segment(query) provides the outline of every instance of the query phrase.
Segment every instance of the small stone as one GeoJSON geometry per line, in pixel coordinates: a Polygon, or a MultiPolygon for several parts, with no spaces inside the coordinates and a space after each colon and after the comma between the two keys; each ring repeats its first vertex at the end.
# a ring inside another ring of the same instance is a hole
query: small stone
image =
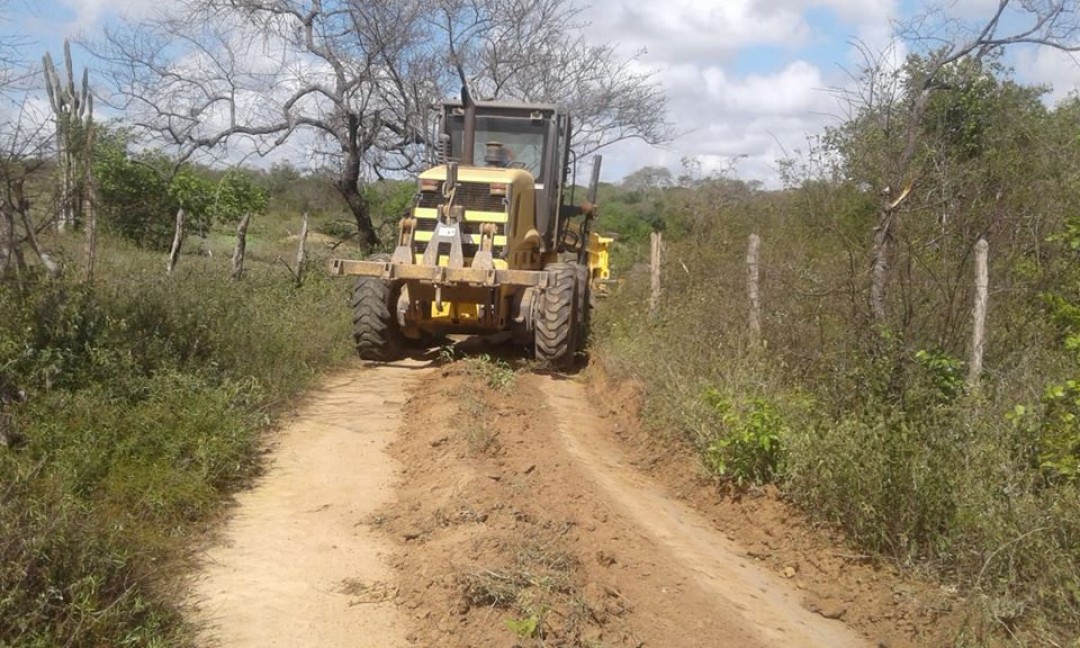
{"type": "Polygon", "coordinates": [[[797,573],[795,568],[791,566],[786,566],[783,571],[783,576],[789,579],[793,578],[797,573]]]}
{"type": "Polygon", "coordinates": [[[803,607],[811,612],[818,614],[827,619],[840,620],[846,615],[847,607],[843,602],[835,599],[827,598],[810,597],[803,601],[803,607]]]}

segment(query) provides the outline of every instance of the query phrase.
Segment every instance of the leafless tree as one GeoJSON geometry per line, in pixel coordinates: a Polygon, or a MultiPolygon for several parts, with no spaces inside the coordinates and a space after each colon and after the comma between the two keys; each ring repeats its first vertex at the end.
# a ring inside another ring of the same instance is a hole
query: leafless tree
{"type": "MultiPolygon", "coordinates": [[[[34,177],[44,174],[49,150],[49,135],[46,116],[35,112],[25,98],[32,89],[31,80],[37,76],[18,55],[27,43],[19,35],[0,35],[0,279],[11,279],[21,284],[32,266],[34,256],[49,274],[58,273],[59,265],[39,244],[38,235],[53,222],[49,217],[35,219],[32,206],[46,197],[37,193],[44,183],[34,182],[34,177]]],[[[0,0],[0,11],[8,4],[0,0]]]]}
{"type": "Polygon", "coordinates": [[[31,262],[27,257],[27,251],[32,252],[47,273],[53,276],[59,272],[60,266],[41,246],[37,237],[53,222],[50,217],[35,219],[31,208],[41,197],[36,192],[34,178],[45,173],[45,162],[49,148],[49,132],[45,116],[32,113],[25,105],[14,116],[0,123],[0,278],[11,279],[21,285],[30,270],[31,262]]]}
{"type": "Polygon", "coordinates": [[[589,46],[573,27],[578,12],[569,0],[396,0],[390,3],[354,0],[181,0],[174,10],[112,30],[88,48],[107,65],[113,90],[111,101],[147,133],[177,147],[181,157],[242,141],[262,153],[296,137],[337,167],[336,186],[353,212],[363,244],[375,244],[377,237],[362,186],[367,179],[414,168],[429,154],[438,100],[457,91],[453,62],[465,66],[478,96],[562,102],[579,111],[581,153],[630,136],[658,142],[667,137],[663,94],[648,75],[634,72],[632,61],[621,59],[610,46],[589,46]]]}
{"type": "Polygon", "coordinates": [[[922,65],[898,69],[888,53],[875,53],[863,47],[864,67],[855,79],[854,88],[840,91],[855,113],[869,119],[879,141],[897,142],[897,147],[878,147],[887,159],[878,160],[879,171],[874,174],[880,199],[871,250],[869,307],[875,322],[882,325],[886,320],[886,291],[895,231],[898,227],[904,203],[919,180],[919,166],[915,163],[920,150],[924,121],[932,96],[947,86],[948,71],[963,61],[981,61],[1009,47],[1021,45],[1052,48],[1065,51],[1080,51],[1080,7],[1075,0],[998,0],[993,12],[986,18],[973,22],[959,20],[949,10],[952,6],[935,6],[899,27],[898,34],[906,43],[921,49],[922,65]]]}
{"type": "MultiPolygon", "coordinates": [[[[528,101],[557,101],[570,111],[575,120],[573,147],[578,156],[585,156],[609,144],[629,138],[638,138],[650,143],[662,143],[674,137],[671,125],[666,119],[666,95],[648,71],[635,69],[636,57],[629,59],[620,56],[614,44],[591,44],[587,37],[588,26],[581,18],[581,8],[571,0],[479,0],[469,12],[457,11],[458,23],[456,32],[452,20],[444,28],[450,44],[462,39],[463,61],[476,94],[485,99],[505,98],[528,101]]],[[[455,0],[442,0],[443,14],[449,18],[454,15],[455,0]]]]}

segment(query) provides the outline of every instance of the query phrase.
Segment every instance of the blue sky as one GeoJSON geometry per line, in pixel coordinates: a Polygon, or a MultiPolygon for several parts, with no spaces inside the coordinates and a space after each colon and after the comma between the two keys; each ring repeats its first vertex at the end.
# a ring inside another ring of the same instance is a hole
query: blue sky
{"type": "MultiPolygon", "coordinates": [[[[706,171],[723,168],[737,157],[739,176],[776,184],[776,160],[805,147],[806,137],[837,121],[842,111],[829,89],[850,83],[846,71],[854,69],[858,61],[852,42],[858,40],[876,50],[890,46],[893,20],[927,10],[928,2],[911,0],[590,0],[583,17],[590,23],[588,38],[617,44],[626,55],[639,54],[635,66],[653,72],[669,94],[671,117],[683,135],[665,147],[655,148],[638,143],[621,144],[605,152],[605,179],[615,180],[643,165],[662,165],[677,171],[683,158],[698,160],[706,171]]],[[[47,47],[58,56],[64,36],[95,32],[127,10],[138,16],[172,0],[8,0],[0,32],[18,32],[34,42],[24,49],[26,60],[37,60],[47,47]]],[[[1054,85],[1051,102],[1080,87],[1080,65],[1075,58],[1049,51],[1017,50],[1009,59],[1021,80],[1054,85]]],[[[948,0],[942,4],[953,15],[974,20],[989,15],[998,0],[948,0]]],[[[902,45],[895,50],[898,57],[908,50],[902,45]]]]}

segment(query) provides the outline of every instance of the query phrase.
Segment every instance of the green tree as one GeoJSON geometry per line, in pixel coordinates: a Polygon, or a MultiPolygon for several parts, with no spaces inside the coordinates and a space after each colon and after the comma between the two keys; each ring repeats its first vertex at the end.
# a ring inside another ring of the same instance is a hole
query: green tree
{"type": "Polygon", "coordinates": [[[255,184],[250,175],[238,169],[231,169],[219,181],[214,192],[211,210],[218,223],[231,224],[236,224],[247,214],[264,214],[268,205],[268,196],[267,191],[255,184]]]}
{"type": "Polygon", "coordinates": [[[182,206],[185,211],[185,232],[204,235],[211,226],[215,193],[213,184],[190,168],[186,167],[174,172],[174,162],[160,153],[148,152],[133,155],[128,153],[128,138],[126,132],[101,129],[95,152],[94,172],[98,185],[98,201],[103,225],[124,238],[151,249],[167,249],[172,239],[176,212],[182,206]]]}
{"type": "Polygon", "coordinates": [[[986,134],[977,112],[981,100],[980,92],[987,89],[975,75],[993,75],[992,62],[1007,47],[1025,45],[1069,51],[1080,50],[1078,19],[1073,0],[998,0],[997,6],[984,19],[968,22],[958,16],[929,10],[900,31],[915,52],[901,69],[895,69],[890,52],[878,53],[864,50],[865,64],[858,74],[854,89],[837,91],[848,100],[852,118],[845,127],[856,126],[867,145],[862,151],[868,155],[858,162],[872,179],[867,185],[879,196],[876,220],[871,228],[871,264],[868,304],[872,320],[880,328],[890,326],[887,285],[904,265],[903,259],[895,259],[897,242],[902,240],[901,226],[912,209],[909,204],[911,196],[926,194],[919,186],[932,169],[926,147],[927,120],[934,116],[934,104],[942,93],[952,92],[956,78],[965,80],[965,101],[953,101],[950,136],[955,144],[966,139],[969,145],[977,145],[980,133],[986,134]]]}

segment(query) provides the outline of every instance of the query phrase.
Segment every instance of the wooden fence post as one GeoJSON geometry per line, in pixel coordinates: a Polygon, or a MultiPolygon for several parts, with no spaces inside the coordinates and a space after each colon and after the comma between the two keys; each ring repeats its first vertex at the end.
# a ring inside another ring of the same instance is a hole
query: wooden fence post
{"type": "Polygon", "coordinates": [[[973,309],[973,326],[971,352],[969,363],[968,383],[970,387],[977,388],[979,383],[983,367],[983,359],[985,339],[985,325],[987,312],[989,279],[988,274],[988,242],[981,237],[975,246],[976,260],[976,274],[975,285],[976,291],[973,309]]]}
{"type": "Polygon", "coordinates": [[[167,275],[171,277],[174,271],[180,251],[183,237],[183,232],[185,213],[182,207],[177,210],[174,237],[167,264],[167,275]]]}
{"type": "Polygon", "coordinates": [[[232,278],[237,280],[241,278],[243,274],[246,249],[246,237],[247,231],[251,217],[251,213],[245,213],[237,227],[236,241],[232,258],[232,278]]]}
{"type": "Polygon", "coordinates": [[[304,265],[306,258],[306,239],[308,234],[309,222],[308,214],[305,212],[303,215],[303,221],[299,237],[298,247],[296,257],[296,282],[298,286],[302,284],[304,269],[304,265]]]}
{"type": "Polygon", "coordinates": [[[658,312],[661,290],[661,267],[662,233],[655,231],[650,234],[650,259],[651,285],[649,307],[650,315],[654,315],[658,312]]]}
{"type": "Polygon", "coordinates": [[[749,306],[749,328],[751,345],[754,349],[761,344],[761,322],[759,284],[759,271],[760,237],[755,234],[750,234],[746,259],[747,267],[747,290],[749,306]]]}
{"type": "Polygon", "coordinates": [[[84,267],[83,280],[87,283],[93,283],[96,260],[97,230],[96,197],[96,183],[91,169],[88,167],[85,177],[84,216],[85,220],[84,227],[84,267]]]}

